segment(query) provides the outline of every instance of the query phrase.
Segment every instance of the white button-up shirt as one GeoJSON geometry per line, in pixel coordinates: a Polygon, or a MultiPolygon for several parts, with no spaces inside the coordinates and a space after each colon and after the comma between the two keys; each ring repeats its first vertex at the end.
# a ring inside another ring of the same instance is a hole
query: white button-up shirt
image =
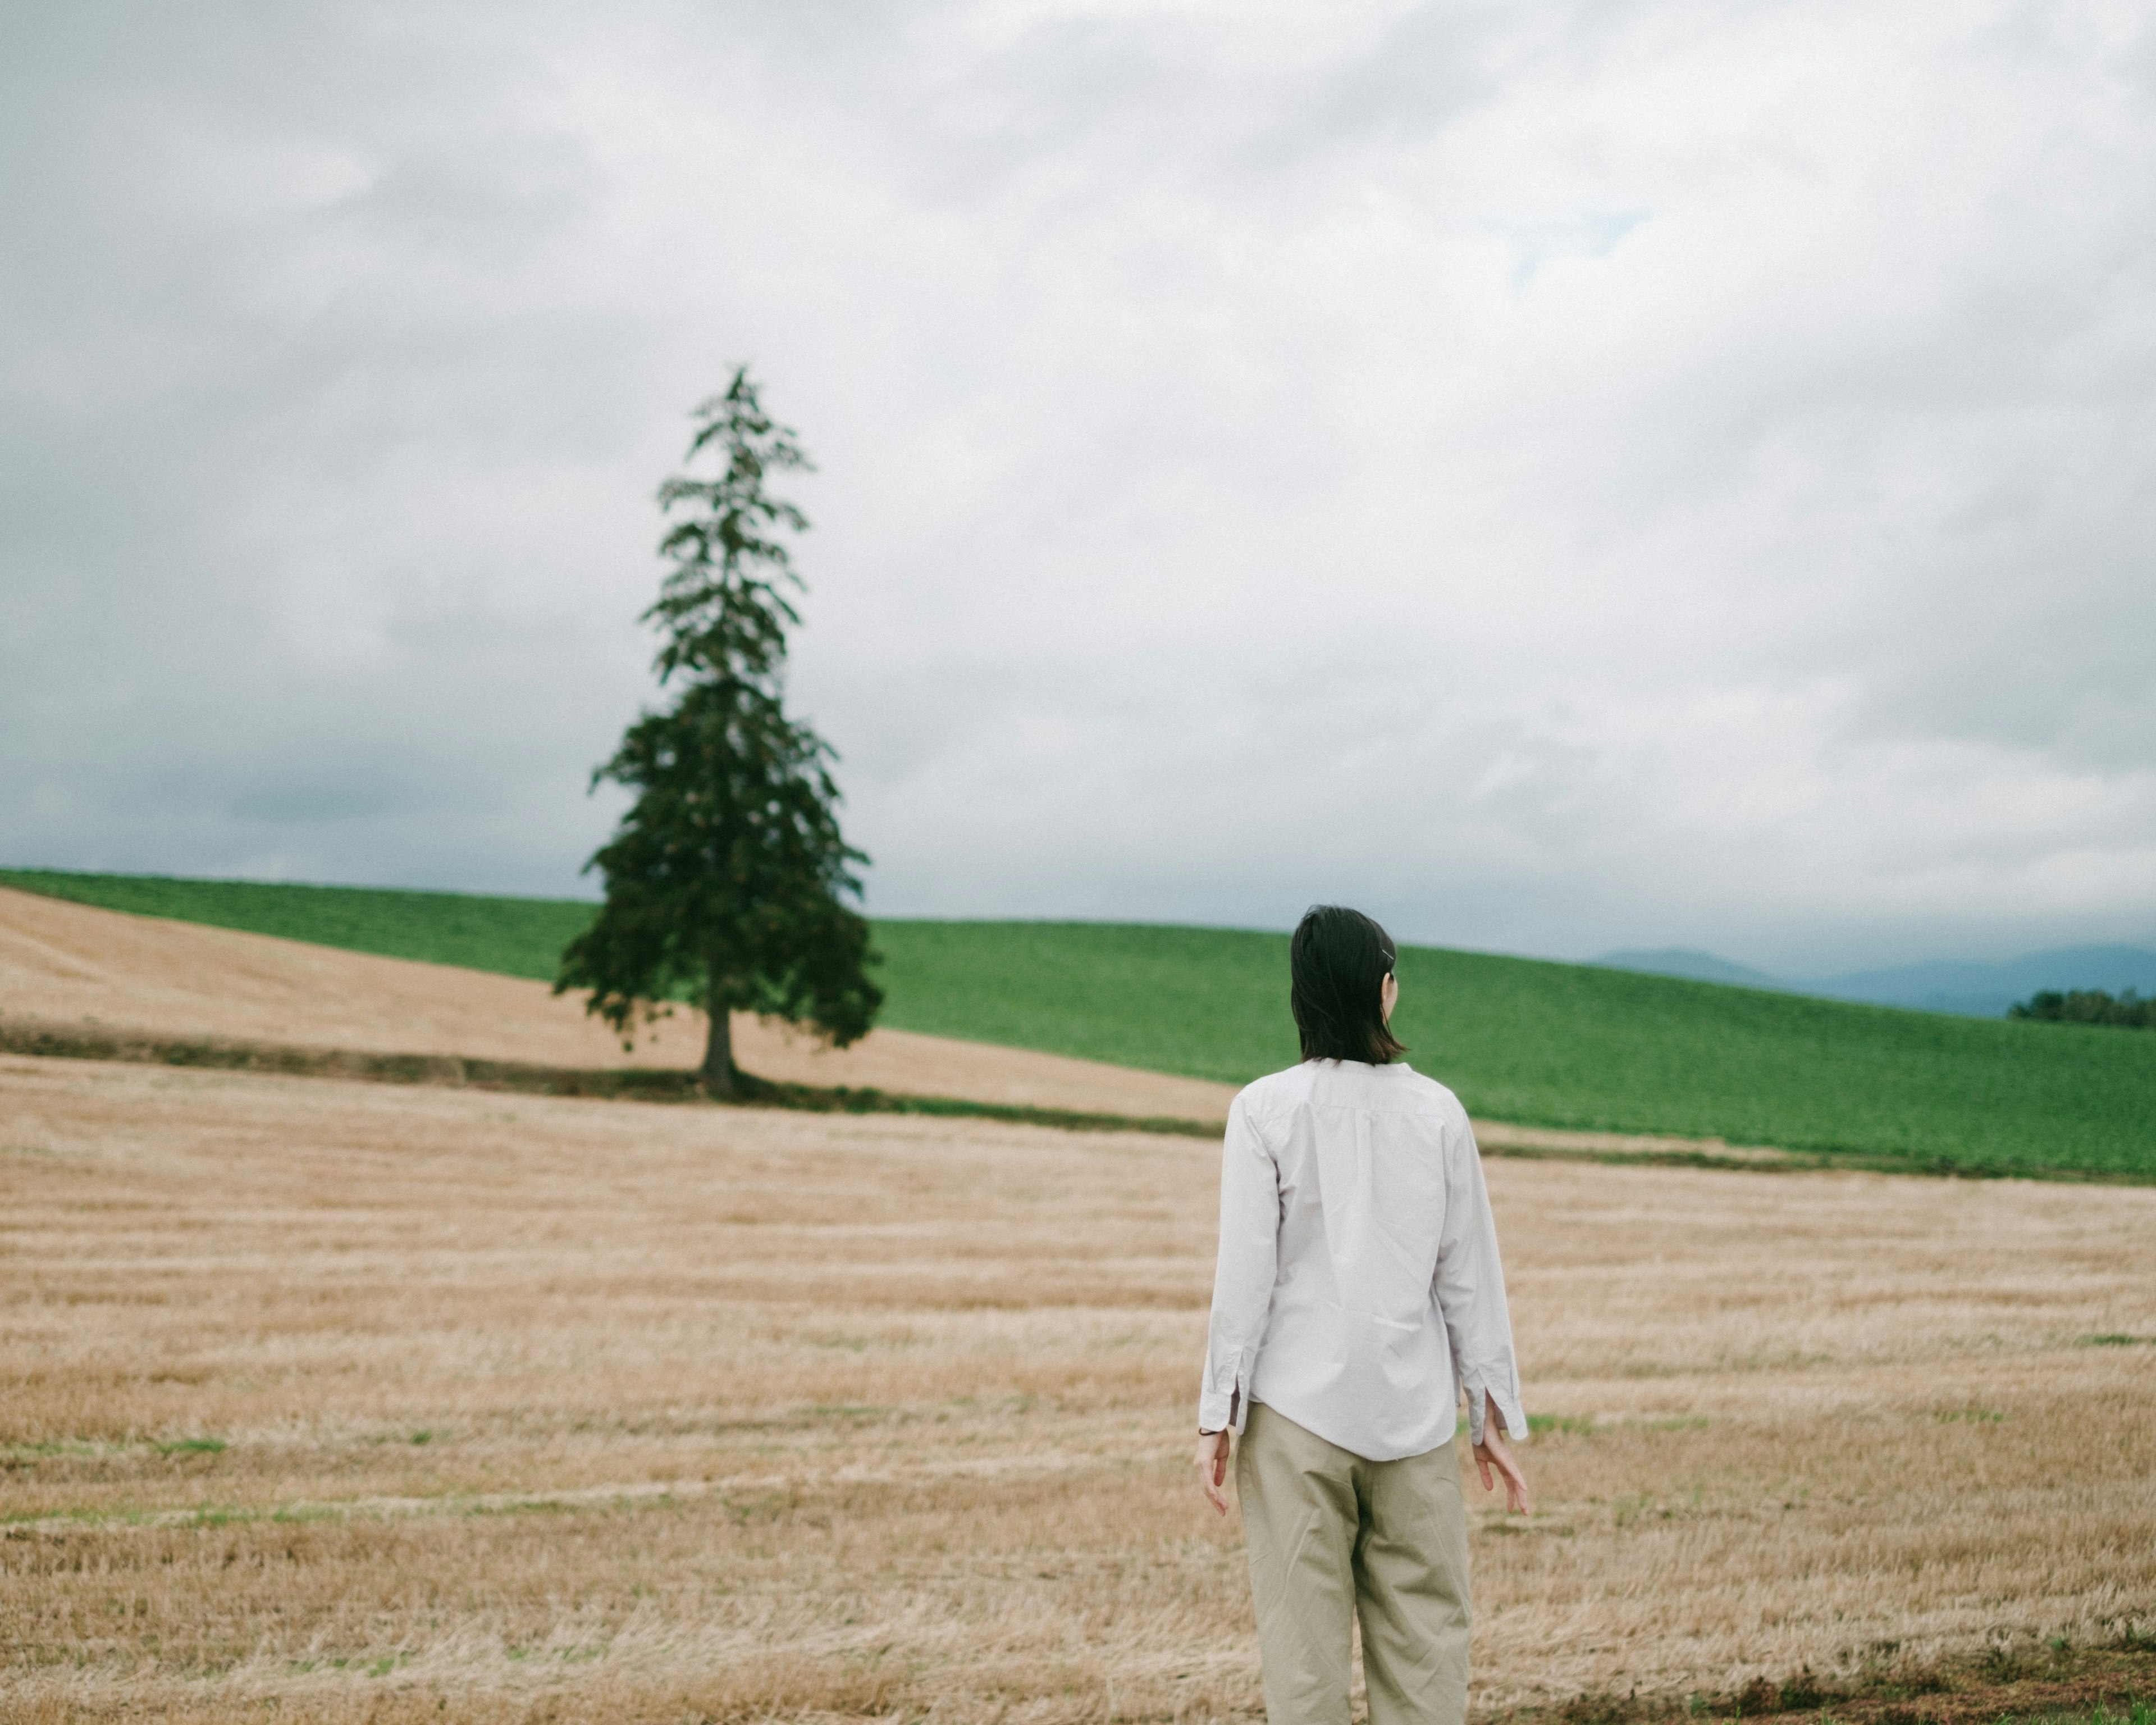
{"type": "Polygon", "coordinates": [[[1453,1437],[1461,1390],[1468,1399],[1471,1441],[1481,1442],[1490,1400],[1515,1440],[1527,1436],[1496,1234],[1477,1149],[1466,1112],[1451,1091],[1407,1066],[1314,1060],[1250,1084],[1231,1105],[1224,1151],[1219,1247],[1199,1421],[1201,1430],[1242,1429],[1251,1402],[1260,1402],[1330,1442],[1370,1461],[1389,1461],[1424,1453],[1453,1437]]]}

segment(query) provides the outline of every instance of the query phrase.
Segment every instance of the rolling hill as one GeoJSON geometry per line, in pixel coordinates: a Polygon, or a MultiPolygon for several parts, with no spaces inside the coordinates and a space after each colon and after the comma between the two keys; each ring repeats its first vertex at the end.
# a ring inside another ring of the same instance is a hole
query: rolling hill
{"type": "Polygon", "coordinates": [[[2041,990],[2099,989],[2116,994],[2131,988],[2145,997],[2156,993],[2156,951],[2116,944],[2055,948],[1991,963],[1933,962],[1806,978],[1777,977],[1696,949],[1625,950],[1606,953],[1594,962],[1599,966],[1928,1011],[1994,1018],[2004,1015],[2009,1006],[2041,990]]]}
{"type": "MultiPolygon", "coordinates": [[[[1903,1166],[1973,1172],[2077,1173],[2128,1178],[2156,1178],[2156,1036],[2131,1031],[1955,1018],[1600,968],[1409,947],[1401,951],[1399,1028],[1417,1066],[1450,1083],[1477,1116],[1546,1127],[1704,1137],[1882,1159],[1903,1166]]],[[[889,1027],[1237,1084],[1293,1060],[1296,1050],[1285,999],[1285,934],[1127,924],[899,921],[878,922],[889,1027]]],[[[60,874],[0,870],[5,884],[121,909],[542,979],[592,908],[583,903],[385,891],[60,874]]]]}

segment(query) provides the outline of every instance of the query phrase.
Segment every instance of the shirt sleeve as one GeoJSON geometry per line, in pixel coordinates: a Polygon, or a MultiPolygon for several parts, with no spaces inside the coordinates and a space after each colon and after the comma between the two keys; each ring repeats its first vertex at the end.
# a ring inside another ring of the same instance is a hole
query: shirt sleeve
{"type": "Polygon", "coordinates": [[[1248,1416],[1251,1375],[1266,1323],[1277,1266],[1280,1212],[1276,1166],[1240,1095],[1230,1108],[1223,1153],[1219,1252],[1199,1416],[1200,1430],[1243,1430],[1248,1416]]]}
{"type": "Polygon", "coordinates": [[[1471,1129],[1463,1120],[1459,1130],[1446,1132],[1446,1206],[1435,1278],[1437,1302],[1450,1338],[1455,1370],[1468,1401],[1471,1442],[1483,1442],[1488,1408],[1494,1402],[1506,1432],[1513,1441],[1526,1442],[1530,1433],[1520,1398],[1520,1384],[1496,1230],[1478,1150],[1471,1129]]]}

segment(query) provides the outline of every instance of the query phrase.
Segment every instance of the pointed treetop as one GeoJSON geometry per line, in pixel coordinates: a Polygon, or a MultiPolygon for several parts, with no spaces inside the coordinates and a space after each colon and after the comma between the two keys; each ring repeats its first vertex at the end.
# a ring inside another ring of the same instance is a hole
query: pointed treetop
{"type": "Polygon", "coordinates": [[[662,684],[676,671],[690,668],[728,680],[767,685],[777,679],[786,654],[785,629],[800,621],[786,590],[806,591],[779,533],[806,531],[810,523],[793,502],[765,493],[766,475],[791,469],[814,471],[790,428],[776,423],[764,410],[745,364],[737,368],[727,390],[703,402],[691,416],[697,427],[685,461],[692,469],[709,451],[721,465],[714,478],[687,471],[664,480],[656,496],[669,517],[685,506],[692,512],[671,524],[658,547],[672,565],[644,620],[657,622],[665,636],[654,662],[662,684]]]}

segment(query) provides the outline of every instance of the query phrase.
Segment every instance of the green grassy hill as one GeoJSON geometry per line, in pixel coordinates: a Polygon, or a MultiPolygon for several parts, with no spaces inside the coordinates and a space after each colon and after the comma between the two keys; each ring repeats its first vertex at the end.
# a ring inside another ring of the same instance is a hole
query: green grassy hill
{"type": "MultiPolygon", "coordinates": [[[[1482,1117],[1563,1127],[1673,1133],[1897,1159],[1914,1166],[2156,1178],[2156,1034],[2130,1030],[1953,1018],[1578,966],[1410,947],[1401,951],[1399,1029],[1418,1068],[1445,1080],[1482,1117]]],[[[1237,1083],[1291,1062],[1296,1050],[1286,1004],[1286,937],[1224,930],[1077,923],[879,922],[887,1024],[1237,1083]]],[[[592,913],[586,903],[428,893],[0,870],[1,883],[105,906],[398,956],[550,979],[559,949],[592,913]]]]}

